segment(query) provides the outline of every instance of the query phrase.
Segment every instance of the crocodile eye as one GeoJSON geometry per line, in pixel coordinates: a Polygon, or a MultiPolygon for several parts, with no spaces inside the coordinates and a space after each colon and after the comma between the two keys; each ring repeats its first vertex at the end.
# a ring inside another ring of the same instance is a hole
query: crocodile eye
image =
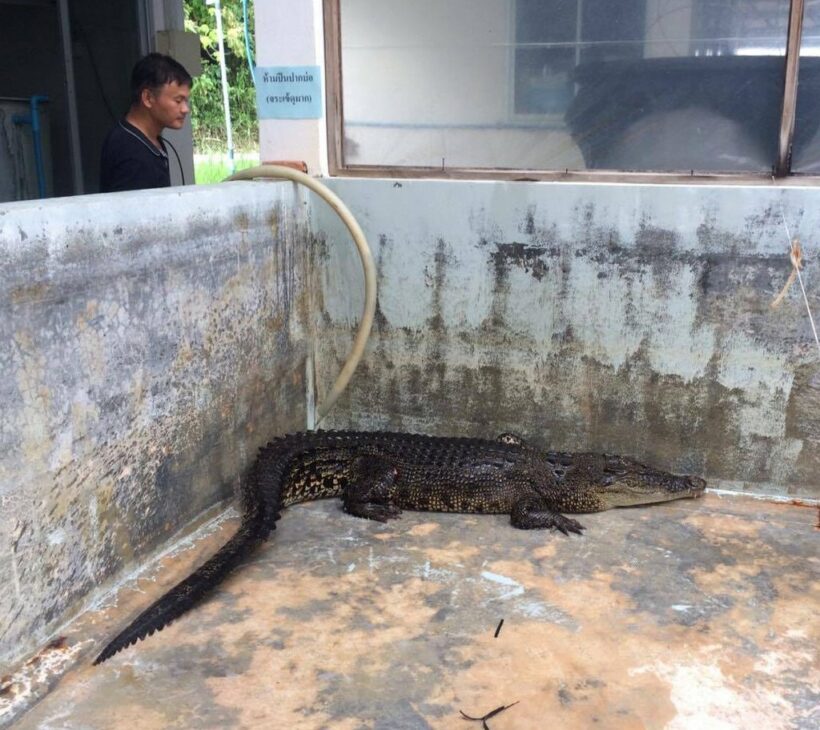
{"type": "Polygon", "coordinates": [[[608,460],[604,467],[605,472],[619,476],[627,475],[628,469],[621,460],[608,460]]]}

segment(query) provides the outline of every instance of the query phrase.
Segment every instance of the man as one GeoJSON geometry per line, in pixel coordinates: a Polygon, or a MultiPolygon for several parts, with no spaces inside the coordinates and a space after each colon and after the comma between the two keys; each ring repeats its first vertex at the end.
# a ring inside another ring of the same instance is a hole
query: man
{"type": "Polygon", "coordinates": [[[160,135],[165,128],[181,129],[190,110],[189,99],[192,79],[183,66],[171,57],[152,52],[137,62],[133,69],[131,79],[131,106],[124,118],[110,131],[103,145],[101,157],[100,192],[109,192],[170,186],[169,163],[165,140],[160,135]]]}

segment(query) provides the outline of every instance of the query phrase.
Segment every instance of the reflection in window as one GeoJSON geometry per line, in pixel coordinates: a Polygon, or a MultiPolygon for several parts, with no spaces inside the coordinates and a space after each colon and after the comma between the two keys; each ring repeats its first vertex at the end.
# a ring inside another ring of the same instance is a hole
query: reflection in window
{"type": "Polygon", "coordinates": [[[757,0],[743,3],[724,0],[417,0],[411,4],[403,0],[341,0],[345,164],[355,165],[583,170],[590,169],[682,171],[769,172],[776,158],[789,6],[784,0],[757,0]]]}
{"type": "Polygon", "coordinates": [[[617,13],[611,13],[611,0],[517,0],[515,16],[515,85],[514,110],[516,114],[565,114],[575,93],[574,70],[579,64],[638,58],[643,55],[644,0],[627,0],[620,2],[617,13]]]}

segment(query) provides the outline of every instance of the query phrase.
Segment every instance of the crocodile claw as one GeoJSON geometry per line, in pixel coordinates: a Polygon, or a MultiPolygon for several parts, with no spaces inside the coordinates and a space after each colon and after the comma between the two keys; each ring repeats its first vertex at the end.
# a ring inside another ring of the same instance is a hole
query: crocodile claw
{"type": "Polygon", "coordinates": [[[344,510],[351,515],[384,523],[392,519],[399,519],[401,514],[401,509],[391,504],[382,504],[370,502],[344,502],[344,510]]]}
{"type": "Polygon", "coordinates": [[[556,513],[554,521],[553,528],[558,530],[568,536],[570,532],[575,534],[582,535],[585,527],[575,520],[556,513]]]}

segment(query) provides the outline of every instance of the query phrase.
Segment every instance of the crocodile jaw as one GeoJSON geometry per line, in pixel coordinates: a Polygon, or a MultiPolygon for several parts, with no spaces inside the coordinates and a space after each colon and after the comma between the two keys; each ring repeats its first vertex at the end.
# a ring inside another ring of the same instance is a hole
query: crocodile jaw
{"type": "Polygon", "coordinates": [[[685,498],[697,498],[702,496],[705,490],[706,484],[705,480],[695,476],[687,476],[672,478],[661,485],[627,481],[614,484],[601,495],[602,501],[610,508],[627,507],[665,502],[685,498]]]}

